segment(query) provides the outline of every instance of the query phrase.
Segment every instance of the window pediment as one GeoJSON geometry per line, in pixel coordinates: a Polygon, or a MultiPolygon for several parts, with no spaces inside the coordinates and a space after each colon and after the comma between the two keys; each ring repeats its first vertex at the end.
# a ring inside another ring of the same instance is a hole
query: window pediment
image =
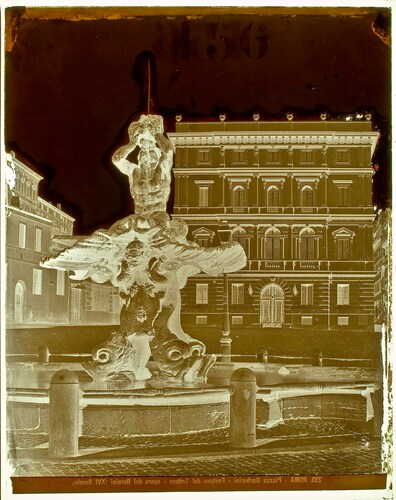
{"type": "Polygon", "coordinates": [[[213,239],[215,233],[212,231],[204,227],[202,227],[192,231],[192,233],[194,238],[200,237],[201,238],[208,238],[213,239]]]}
{"type": "Polygon", "coordinates": [[[345,238],[353,238],[355,235],[356,234],[352,231],[344,227],[342,228],[341,228],[332,232],[333,237],[336,238],[344,237],[345,238]]]}

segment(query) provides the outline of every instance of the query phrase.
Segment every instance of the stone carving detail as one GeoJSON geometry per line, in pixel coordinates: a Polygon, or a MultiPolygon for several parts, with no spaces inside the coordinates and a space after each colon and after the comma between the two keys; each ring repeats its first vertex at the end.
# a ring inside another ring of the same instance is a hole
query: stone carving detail
{"type": "Polygon", "coordinates": [[[147,365],[151,355],[156,363],[155,380],[189,383],[204,382],[210,367],[215,362],[215,355],[205,355],[206,346],[183,331],[180,321],[181,301],[180,291],[186,284],[188,278],[201,272],[213,275],[239,270],[246,265],[246,255],[239,243],[229,242],[220,247],[204,248],[186,239],[188,227],[184,221],[172,219],[165,210],[170,191],[173,150],[170,142],[163,134],[162,117],[155,115],[143,115],[138,122],[133,122],[129,128],[129,143],[116,151],[113,156],[113,162],[129,179],[131,194],[135,203],[135,213],[117,222],[107,230],[102,228],[56,255],[42,262],[42,266],[73,271],[70,279],[81,280],[90,279],[97,283],[111,282],[117,288],[124,303],[120,315],[120,326],[118,331],[113,333],[108,341],[94,349],[92,361],[83,366],[95,379],[108,380],[131,378],[138,380],[147,380],[153,376],[147,365]],[[130,157],[138,158],[135,163],[130,157]]]}

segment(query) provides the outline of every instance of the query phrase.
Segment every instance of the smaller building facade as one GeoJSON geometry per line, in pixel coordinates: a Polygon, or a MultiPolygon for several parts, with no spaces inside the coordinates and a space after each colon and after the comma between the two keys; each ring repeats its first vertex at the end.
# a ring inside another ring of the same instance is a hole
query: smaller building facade
{"type": "Polygon", "coordinates": [[[8,182],[6,206],[6,316],[8,325],[18,325],[36,323],[69,323],[69,296],[68,277],[66,271],[42,269],[39,262],[49,254],[52,240],[55,234],[72,234],[74,218],[62,211],[60,205],[55,206],[38,196],[38,185],[42,177],[16,158],[14,154],[9,154],[7,158],[7,165],[12,181],[8,182]]]}
{"type": "Polygon", "coordinates": [[[40,266],[41,260],[63,248],[56,244],[57,237],[76,240],[72,235],[74,219],[63,211],[60,205],[55,206],[38,196],[38,185],[42,177],[12,154],[7,154],[6,223],[6,319],[8,327],[38,324],[90,324],[95,323],[110,324],[119,322],[120,301],[117,290],[110,284],[95,284],[90,281],[78,282],[69,279],[67,271],[47,269],[40,266]]]}

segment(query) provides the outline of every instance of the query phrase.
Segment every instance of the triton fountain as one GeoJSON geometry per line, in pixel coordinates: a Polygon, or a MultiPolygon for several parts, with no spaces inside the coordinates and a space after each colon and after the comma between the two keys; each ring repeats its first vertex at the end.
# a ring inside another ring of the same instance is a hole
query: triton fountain
{"type": "Polygon", "coordinates": [[[205,346],[184,332],[180,323],[181,300],[180,291],[186,284],[187,278],[201,272],[213,275],[235,271],[245,266],[246,258],[243,248],[236,242],[229,242],[220,247],[204,248],[187,240],[188,225],[180,220],[172,220],[165,208],[170,192],[173,149],[169,140],[164,136],[163,121],[160,115],[143,115],[129,126],[129,143],[119,148],[113,155],[113,162],[120,171],[128,176],[131,195],[134,201],[135,213],[113,224],[108,230],[102,229],[97,231],[42,263],[44,267],[72,271],[71,279],[78,280],[90,279],[97,283],[111,282],[117,288],[124,303],[121,310],[119,330],[113,333],[108,341],[94,349],[92,362],[84,363],[84,369],[96,380],[149,380],[176,383],[200,383],[206,381],[208,371],[215,361],[215,356],[205,354],[205,346]],[[157,366],[155,375],[146,367],[151,355],[157,366]],[[129,156],[138,149],[137,162],[130,161],[129,156]]]}

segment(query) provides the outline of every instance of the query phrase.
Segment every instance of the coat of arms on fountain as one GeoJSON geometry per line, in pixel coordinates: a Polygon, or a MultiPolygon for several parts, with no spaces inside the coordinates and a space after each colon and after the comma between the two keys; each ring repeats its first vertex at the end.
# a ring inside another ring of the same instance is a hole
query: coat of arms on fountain
{"type": "Polygon", "coordinates": [[[116,151],[113,156],[113,162],[129,179],[131,194],[135,203],[135,213],[117,222],[109,228],[96,231],[92,235],[81,239],[71,247],[44,261],[42,266],[73,271],[72,279],[81,280],[89,278],[96,283],[110,282],[117,288],[124,303],[121,310],[119,331],[113,333],[109,341],[95,348],[93,352],[93,361],[83,366],[97,380],[110,380],[130,378],[146,380],[153,376],[147,367],[151,355],[157,366],[155,379],[185,383],[204,382],[209,369],[215,361],[215,356],[205,354],[205,345],[184,332],[180,322],[181,300],[180,290],[185,286],[188,278],[201,272],[213,275],[239,270],[246,265],[246,256],[242,247],[236,242],[230,242],[218,247],[204,248],[187,240],[188,226],[183,220],[173,220],[165,210],[170,191],[173,150],[171,143],[164,135],[162,117],[155,115],[142,115],[138,122],[133,122],[129,128],[129,143],[116,151]]]}

